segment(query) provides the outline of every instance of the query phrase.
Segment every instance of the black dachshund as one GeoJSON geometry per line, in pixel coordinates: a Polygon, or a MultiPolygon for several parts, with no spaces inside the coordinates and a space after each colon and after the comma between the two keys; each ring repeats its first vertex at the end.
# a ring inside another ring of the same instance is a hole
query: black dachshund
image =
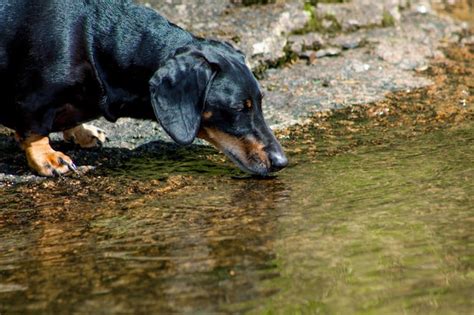
{"type": "Polygon", "coordinates": [[[288,162],[279,143],[265,122],[262,113],[262,96],[258,83],[245,63],[244,55],[227,43],[198,38],[168,21],[153,10],[124,0],[0,0],[0,123],[15,130],[19,143],[26,154],[29,165],[40,175],[53,176],[64,174],[77,168],[69,157],[50,148],[48,135],[52,132],[63,131],[66,140],[71,140],[84,147],[99,145],[106,139],[102,131],[84,123],[102,116],[112,122],[123,116],[144,119],[157,119],[166,132],[179,144],[190,144],[197,137],[207,140],[223,152],[243,170],[253,174],[264,175],[283,169],[288,162]]]}

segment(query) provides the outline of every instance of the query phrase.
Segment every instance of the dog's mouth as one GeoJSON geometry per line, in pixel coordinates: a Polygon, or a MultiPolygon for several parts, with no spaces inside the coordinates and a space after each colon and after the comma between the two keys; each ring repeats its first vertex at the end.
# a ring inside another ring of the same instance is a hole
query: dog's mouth
{"type": "Polygon", "coordinates": [[[267,154],[265,153],[263,144],[257,141],[253,137],[239,138],[229,135],[217,130],[207,128],[199,133],[199,137],[209,142],[222,152],[244,172],[254,175],[261,176],[268,176],[271,172],[271,166],[267,154]]]}
{"type": "MultiPolygon", "coordinates": [[[[225,150],[224,148],[223,152],[231,161],[239,167],[239,169],[246,173],[253,175],[261,176],[264,177],[270,175],[271,171],[269,167],[265,165],[267,164],[262,161],[255,160],[250,163],[246,163],[230,150],[225,150]]],[[[246,160],[252,160],[248,158],[247,158],[246,160]]]]}

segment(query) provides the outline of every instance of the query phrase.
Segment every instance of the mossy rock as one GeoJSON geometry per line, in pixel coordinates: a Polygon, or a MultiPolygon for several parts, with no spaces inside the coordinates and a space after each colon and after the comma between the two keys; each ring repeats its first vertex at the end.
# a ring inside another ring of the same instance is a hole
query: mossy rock
{"type": "Polygon", "coordinates": [[[328,33],[339,33],[343,28],[335,16],[328,14],[323,16],[317,15],[315,7],[312,2],[318,2],[314,0],[305,3],[305,9],[310,15],[310,19],[306,25],[301,29],[294,31],[293,34],[297,35],[301,35],[306,34],[311,32],[328,33]]]}

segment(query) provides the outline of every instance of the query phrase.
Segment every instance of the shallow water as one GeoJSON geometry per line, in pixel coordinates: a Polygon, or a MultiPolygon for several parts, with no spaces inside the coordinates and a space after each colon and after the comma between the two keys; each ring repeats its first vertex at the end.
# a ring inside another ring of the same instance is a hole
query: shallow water
{"type": "MultiPolygon", "coordinates": [[[[394,139],[378,145],[361,145],[334,156],[326,155],[311,160],[303,154],[292,154],[293,166],[272,180],[234,179],[224,170],[206,172],[202,165],[181,169],[187,176],[173,175],[167,179],[167,186],[156,192],[142,193],[135,191],[112,202],[109,196],[77,194],[79,201],[72,209],[63,198],[42,199],[39,195],[2,195],[0,225],[0,314],[26,312],[107,314],[149,312],[207,313],[214,312],[287,313],[412,313],[465,314],[472,312],[474,275],[473,271],[474,175],[474,123],[468,122],[452,128],[439,130],[409,139],[394,139]]],[[[118,174],[125,181],[151,181],[153,160],[131,160],[123,167],[129,171],[118,174]]],[[[330,151],[321,140],[321,150],[330,151]]],[[[157,169],[164,162],[156,159],[157,169]]]]}
{"type": "Polygon", "coordinates": [[[198,314],[221,313],[286,314],[472,314],[474,307],[474,73],[472,60],[474,49],[446,50],[446,55],[455,60],[432,65],[427,73],[438,86],[390,96],[386,100],[359,110],[353,109],[316,116],[312,125],[297,127],[279,134],[290,156],[291,166],[274,178],[258,179],[245,177],[213,150],[201,147],[183,149],[167,148],[159,155],[152,149],[114,165],[106,164],[97,171],[78,179],[50,180],[0,189],[0,314],[114,314],[169,313],[198,314]]]}

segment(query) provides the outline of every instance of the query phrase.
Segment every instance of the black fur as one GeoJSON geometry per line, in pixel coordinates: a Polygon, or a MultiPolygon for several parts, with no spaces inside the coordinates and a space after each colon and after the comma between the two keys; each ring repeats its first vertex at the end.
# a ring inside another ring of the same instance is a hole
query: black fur
{"type": "Polygon", "coordinates": [[[215,112],[212,122],[218,127],[235,136],[243,136],[252,133],[267,144],[270,151],[282,151],[278,143],[264,122],[260,107],[261,95],[257,82],[244,63],[244,56],[228,44],[199,38],[171,23],[151,9],[123,0],[0,0],[0,123],[17,131],[21,138],[33,133],[46,136],[52,132],[61,131],[102,116],[111,121],[124,117],[143,119],[157,119],[175,141],[186,145],[193,141],[202,124],[201,115],[205,108],[215,112]],[[245,113],[242,109],[245,99],[250,99],[258,104],[252,112],[245,113]]]}
{"type": "Polygon", "coordinates": [[[150,89],[152,97],[152,104],[157,118],[168,133],[175,141],[181,144],[188,144],[192,143],[198,132],[201,124],[201,118],[204,107],[204,100],[206,96],[211,79],[214,73],[211,66],[200,52],[193,51],[178,54],[172,58],[170,58],[164,66],[159,69],[150,82],[150,89]]]}

